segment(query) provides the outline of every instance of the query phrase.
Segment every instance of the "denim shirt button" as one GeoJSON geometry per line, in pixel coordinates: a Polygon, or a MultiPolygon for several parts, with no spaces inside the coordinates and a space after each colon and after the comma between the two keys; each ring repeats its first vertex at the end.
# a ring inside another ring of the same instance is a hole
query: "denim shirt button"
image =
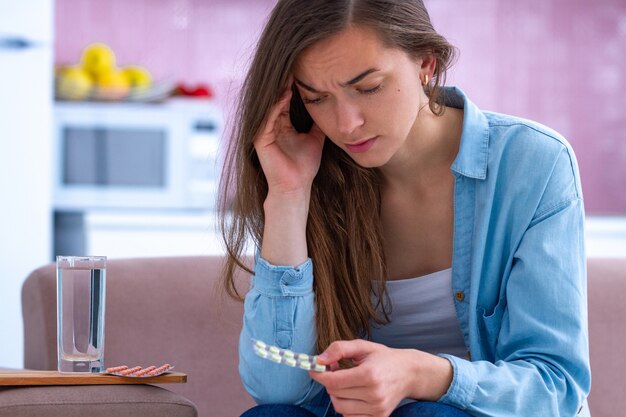
{"type": "Polygon", "coordinates": [[[281,284],[288,286],[295,283],[302,278],[302,274],[300,271],[294,270],[289,270],[284,272],[281,278],[281,284]]]}
{"type": "Polygon", "coordinates": [[[457,291],[455,294],[455,299],[460,302],[464,300],[465,296],[464,292],[460,291],[457,291]]]}

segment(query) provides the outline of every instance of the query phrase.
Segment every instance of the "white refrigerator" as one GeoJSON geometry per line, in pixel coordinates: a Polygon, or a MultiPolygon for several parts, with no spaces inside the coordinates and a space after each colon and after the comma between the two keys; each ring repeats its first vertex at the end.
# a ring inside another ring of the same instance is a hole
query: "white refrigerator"
{"type": "Polygon", "coordinates": [[[51,143],[53,88],[53,0],[0,0],[0,367],[23,368],[23,336],[21,306],[21,286],[29,272],[52,260],[51,167],[51,143]]]}

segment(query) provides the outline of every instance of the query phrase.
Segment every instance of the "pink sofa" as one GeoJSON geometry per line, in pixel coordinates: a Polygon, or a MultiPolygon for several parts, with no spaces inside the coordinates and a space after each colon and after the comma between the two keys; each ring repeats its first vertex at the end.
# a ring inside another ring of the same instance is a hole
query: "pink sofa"
{"type": "MultiPolygon", "coordinates": [[[[223,417],[236,416],[254,404],[241,385],[237,369],[237,343],[241,325],[242,305],[222,296],[218,287],[222,259],[218,257],[179,257],[181,258],[109,260],[107,272],[105,359],[107,365],[130,364],[146,365],[167,362],[174,364],[177,370],[188,374],[188,383],[161,385],[164,389],[153,387],[108,386],[92,387],[57,387],[55,394],[50,394],[51,387],[40,387],[30,391],[24,388],[0,390],[0,416],[118,416],[120,408],[134,411],[127,416],[159,415],[178,416],[223,417]]],[[[626,377],[626,357],[622,352],[626,345],[626,304],[621,301],[626,293],[626,260],[608,260],[590,259],[588,263],[588,281],[590,342],[593,383],[590,404],[593,417],[613,417],[626,414],[626,397],[623,390],[626,377]]],[[[56,369],[56,347],[55,272],[54,265],[49,265],[32,272],[23,286],[23,307],[25,338],[25,369],[56,369]]],[[[242,274],[240,288],[247,288],[248,277],[242,274]]]]}
{"type": "Polygon", "coordinates": [[[592,417],[616,417],[626,415],[626,356],[623,351],[626,347],[626,303],[622,300],[626,295],[626,259],[588,259],[588,300],[590,355],[592,375],[592,386],[589,400],[592,417]]]}

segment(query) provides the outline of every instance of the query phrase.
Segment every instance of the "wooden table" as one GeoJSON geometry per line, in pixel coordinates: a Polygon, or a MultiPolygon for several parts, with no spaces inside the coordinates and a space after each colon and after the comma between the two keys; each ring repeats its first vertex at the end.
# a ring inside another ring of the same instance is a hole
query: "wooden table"
{"type": "Polygon", "coordinates": [[[179,372],[168,372],[158,376],[152,377],[125,377],[112,375],[101,373],[60,373],[56,371],[39,371],[20,370],[16,371],[0,371],[0,386],[34,386],[57,385],[115,385],[148,384],[183,383],[187,383],[187,375],[179,372]]]}

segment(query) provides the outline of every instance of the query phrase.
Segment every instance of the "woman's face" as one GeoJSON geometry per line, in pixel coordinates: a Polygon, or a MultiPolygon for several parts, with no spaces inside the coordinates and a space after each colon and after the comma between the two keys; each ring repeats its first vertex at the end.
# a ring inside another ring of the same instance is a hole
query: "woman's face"
{"type": "Polygon", "coordinates": [[[308,111],[316,124],[335,144],[344,150],[359,164],[365,167],[379,167],[388,163],[402,148],[415,126],[419,109],[428,102],[423,91],[420,76],[421,60],[417,61],[400,49],[390,49],[383,44],[373,30],[360,27],[350,27],[340,33],[317,43],[303,52],[297,61],[294,73],[296,85],[308,111]]]}

